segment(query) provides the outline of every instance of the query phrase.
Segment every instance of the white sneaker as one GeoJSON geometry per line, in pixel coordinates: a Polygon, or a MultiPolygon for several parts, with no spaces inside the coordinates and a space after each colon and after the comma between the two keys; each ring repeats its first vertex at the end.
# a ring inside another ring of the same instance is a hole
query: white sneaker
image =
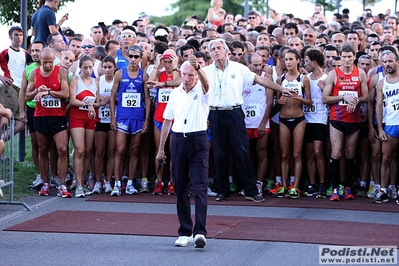
{"type": "Polygon", "coordinates": [[[244,196],[245,198],[245,193],[243,188],[240,192],[237,193],[241,196],[244,196]]]}
{"type": "Polygon", "coordinates": [[[76,187],[75,192],[75,197],[78,198],[85,197],[85,193],[84,192],[83,187],[84,186],[80,185],[76,187]]]}
{"type": "Polygon", "coordinates": [[[143,193],[148,193],[149,191],[148,185],[148,181],[142,181],[141,184],[140,192],[143,193]]]}
{"type": "Polygon", "coordinates": [[[113,190],[112,189],[110,182],[105,182],[104,187],[104,188],[105,193],[109,193],[113,190]]]}
{"type": "Polygon", "coordinates": [[[211,197],[216,197],[217,195],[217,193],[213,192],[208,186],[207,191],[207,195],[211,197]]]}
{"type": "Polygon", "coordinates": [[[50,180],[50,186],[53,187],[58,187],[60,182],[59,181],[59,177],[57,176],[55,177],[51,177],[50,180]]]}
{"type": "Polygon", "coordinates": [[[179,236],[179,237],[175,242],[175,246],[186,247],[184,246],[192,245],[193,243],[193,237],[192,235],[190,236],[179,236]]]}
{"type": "Polygon", "coordinates": [[[197,234],[196,236],[195,234],[194,240],[195,248],[204,248],[204,247],[206,244],[206,240],[205,236],[201,234],[197,234]]]}
{"type": "Polygon", "coordinates": [[[110,194],[112,196],[121,196],[121,190],[120,186],[119,186],[116,184],[115,184],[113,189],[112,190],[110,194]]]}
{"type": "Polygon", "coordinates": [[[101,192],[101,186],[102,188],[101,183],[102,182],[96,182],[96,183],[92,191],[93,194],[100,194],[101,192]]]}
{"type": "Polygon", "coordinates": [[[125,193],[130,195],[137,194],[138,194],[138,190],[136,189],[135,188],[133,184],[129,184],[131,185],[127,185],[126,188],[125,193]]]}

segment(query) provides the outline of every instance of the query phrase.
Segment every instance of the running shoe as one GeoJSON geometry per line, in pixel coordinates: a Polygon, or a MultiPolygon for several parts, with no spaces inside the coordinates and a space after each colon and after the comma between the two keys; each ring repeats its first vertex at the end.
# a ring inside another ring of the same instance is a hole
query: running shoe
{"type": "Polygon", "coordinates": [[[339,196],[344,197],[344,191],[345,187],[344,186],[340,184],[338,188],[339,196]]]}
{"type": "Polygon", "coordinates": [[[319,190],[316,196],[316,198],[326,198],[326,189],[324,184],[320,183],[319,186],[319,190]]]}
{"type": "Polygon", "coordinates": [[[232,181],[230,184],[230,192],[235,193],[237,191],[237,187],[236,186],[232,181]]]}
{"type": "Polygon", "coordinates": [[[357,189],[356,196],[362,197],[366,197],[367,193],[367,190],[365,186],[359,185],[357,189]]]}
{"type": "Polygon", "coordinates": [[[39,173],[38,175],[37,173],[36,178],[32,183],[32,184],[28,186],[28,189],[31,190],[40,190],[44,183],[44,181],[41,177],[39,173]]]}
{"type": "Polygon", "coordinates": [[[318,190],[316,186],[317,185],[309,185],[307,189],[303,194],[309,197],[310,197],[314,196],[318,194],[318,190]]]}
{"type": "Polygon", "coordinates": [[[140,193],[149,193],[148,182],[147,180],[142,180],[141,183],[140,193]]]}
{"type": "Polygon", "coordinates": [[[270,179],[267,179],[266,181],[266,185],[264,189],[265,190],[269,191],[273,188],[274,184],[274,181],[270,179]]]}
{"type": "Polygon", "coordinates": [[[269,189],[269,193],[275,194],[276,195],[281,187],[282,187],[282,184],[278,182],[276,182],[274,187],[270,190],[269,189]]]}
{"type": "Polygon", "coordinates": [[[372,201],[374,203],[385,203],[389,201],[389,197],[387,193],[386,193],[382,190],[380,190],[372,201]]]}
{"type": "Polygon", "coordinates": [[[49,196],[51,193],[51,187],[48,183],[44,183],[39,192],[39,195],[42,196],[49,196]]]}
{"type": "Polygon", "coordinates": [[[276,197],[280,198],[287,197],[288,193],[288,192],[287,188],[283,187],[281,187],[278,191],[276,195],[276,197]]]}
{"type": "Polygon", "coordinates": [[[371,199],[374,199],[378,193],[379,193],[381,188],[380,185],[375,185],[373,190],[369,195],[368,193],[368,197],[371,199]]]}
{"type": "Polygon", "coordinates": [[[163,183],[163,182],[158,182],[155,187],[153,193],[153,195],[162,195],[163,191],[164,184],[163,183]]]}
{"type": "Polygon", "coordinates": [[[110,195],[113,196],[121,196],[121,189],[120,185],[117,184],[117,182],[115,182],[114,187],[111,192],[110,195]]]}
{"type": "Polygon", "coordinates": [[[71,198],[72,196],[72,195],[67,189],[66,185],[62,184],[58,186],[58,190],[57,195],[58,197],[67,198],[71,198]]]}
{"type": "Polygon", "coordinates": [[[340,198],[339,193],[337,188],[334,188],[331,195],[330,200],[331,201],[340,201],[340,198]]]}
{"type": "Polygon", "coordinates": [[[168,185],[168,189],[167,191],[168,195],[175,195],[175,193],[176,195],[175,188],[172,182],[169,182],[168,185]]]}
{"type": "Polygon", "coordinates": [[[255,195],[253,196],[245,196],[245,199],[248,200],[259,203],[259,202],[263,202],[266,200],[260,195],[255,195]]]}
{"type": "Polygon", "coordinates": [[[216,197],[217,195],[218,194],[214,192],[211,190],[212,189],[208,187],[207,190],[207,195],[211,197],[216,197]]]}
{"type": "Polygon", "coordinates": [[[50,186],[53,187],[58,187],[59,185],[59,177],[57,176],[55,177],[51,177],[50,180],[50,186]]]}
{"type": "Polygon", "coordinates": [[[258,190],[258,194],[261,196],[263,196],[262,193],[263,183],[260,181],[256,181],[256,185],[258,190]]]}
{"type": "Polygon", "coordinates": [[[94,175],[91,173],[90,172],[87,180],[87,184],[86,185],[89,190],[93,190],[95,186],[96,182],[94,175]]]}
{"type": "Polygon", "coordinates": [[[75,192],[75,197],[78,198],[84,198],[85,196],[85,192],[82,185],[80,185],[76,187],[75,192]]]}
{"type": "Polygon", "coordinates": [[[125,193],[130,195],[137,194],[138,194],[138,190],[136,189],[135,188],[133,184],[134,183],[130,184],[129,186],[129,183],[126,187],[125,193]]]}
{"type": "Polygon", "coordinates": [[[330,185],[327,189],[326,192],[326,196],[331,196],[333,191],[333,187],[331,183],[330,185]]]}
{"type": "Polygon", "coordinates": [[[344,196],[345,200],[354,199],[354,195],[352,194],[350,189],[349,187],[345,187],[344,192],[344,196]]]}
{"type": "Polygon", "coordinates": [[[128,181],[128,177],[127,176],[123,176],[122,179],[121,185],[121,189],[122,191],[126,189],[127,183],[128,181]]]}
{"type": "Polygon", "coordinates": [[[395,200],[397,197],[397,190],[395,186],[396,185],[389,185],[388,190],[388,194],[389,198],[395,200]]]}
{"type": "Polygon", "coordinates": [[[369,187],[367,193],[367,197],[371,198],[370,197],[369,195],[373,196],[373,198],[374,198],[376,194],[374,190],[374,185],[369,185],[369,187]]]}
{"type": "Polygon", "coordinates": [[[238,193],[238,195],[245,197],[245,193],[243,188],[242,191],[241,189],[238,193]]]}
{"type": "Polygon", "coordinates": [[[110,182],[105,182],[104,187],[104,188],[105,193],[109,193],[113,190],[112,189],[110,182]]]}
{"type": "Polygon", "coordinates": [[[102,187],[101,182],[96,182],[94,187],[92,191],[93,194],[100,194],[101,192],[102,187]]]}
{"type": "Polygon", "coordinates": [[[76,182],[76,178],[74,177],[72,181],[72,184],[70,186],[70,190],[72,190],[76,189],[77,183],[76,182]]]}
{"type": "Polygon", "coordinates": [[[299,192],[296,188],[291,188],[288,193],[288,197],[294,199],[296,199],[300,197],[299,192]]]}
{"type": "Polygon", "coordinates": [[[291,182],[289,186],[288,185],[288,190],[292,190],[290,189],[294,188],[294,186],[295,182],[291,182]]]}

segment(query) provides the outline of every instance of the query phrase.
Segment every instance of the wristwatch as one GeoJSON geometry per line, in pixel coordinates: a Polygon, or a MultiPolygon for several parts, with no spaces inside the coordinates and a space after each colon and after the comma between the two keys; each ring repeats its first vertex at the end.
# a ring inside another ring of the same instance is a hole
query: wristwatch
{"type": "Polygon", "coordinates": [[[52,90],[48,89],[48,95],[50,95],[50,91],[52,90]]]}
{"type": "Polygon", "coordinates": [[[197,71],[201,68],[201,65],[199,64],[197,64],[197,68],[194,69],[197,71]]]}

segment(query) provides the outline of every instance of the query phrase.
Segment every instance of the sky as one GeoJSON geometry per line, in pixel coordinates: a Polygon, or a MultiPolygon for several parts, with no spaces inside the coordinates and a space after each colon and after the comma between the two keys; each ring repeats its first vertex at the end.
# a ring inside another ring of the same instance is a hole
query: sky
{"type": "MultiPolygon", "coordinates": [[[[90,28],[95,25],[100,21],[110,25],[114,19],[126,20],[128,23],[132,23],[138,16],[141,11],[149,15],[158,16],[168,15],[174,13],[169,6],[178,0],[137,0],[133,1],[119,0],[75,0],[75,3],[67,3],[64,7],[56,12],[57,22],[64,14],[69,13],[69,19],[62,26],[69,27],[75,31],[88,36],[90,32],[90,28]]],[[[290,5],[283,5],[288,1],[274,0],[269,0],[270,7],[280,13],[291,13],[301,18],[307,19],[314,11],[313,5],[309,2],[298,0],[290,0],[290,5]]],[[[348,8],[351,10],[350,15],[351,22],[361,15],[362,6],[360,0],[342,0],[342,8],[348,8]]],[[[394,7],[394,0],[383,0],[372,8],[373,14],[384,13],[388,7],[393,11],[394,7]]],[[[0,36],[7,36],[8,26],[0,25],[0,36]]],[[[6,48],[9,44],[7,39],[1,39],[0,45],[0,49],[6,48]]],[[[327,19],[331,21],[332,14],[327,14],[327,19]]],[[[205,14],[198,14],[201,16],[205,16],[205,14]]]]}

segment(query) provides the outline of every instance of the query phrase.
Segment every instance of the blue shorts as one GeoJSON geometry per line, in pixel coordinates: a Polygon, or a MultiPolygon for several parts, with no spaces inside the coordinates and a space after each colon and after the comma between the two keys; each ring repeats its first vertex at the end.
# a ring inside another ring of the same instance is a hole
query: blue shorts
{"type": "MultiPolygon", "coordinates": [[[[159,131],[162,131],[162,128],[163,122],[159,122],[154,120],[154,124],[159,131]]],[[[174,132],[172,130],[172,125],[169,132],[169,134],[174,132]]]]}
{"type": "Polygon", "coordinates": [[[131,119],[125,118],[127,119],[121,119],[117,120],[117,130],[127,134],[135,134],[142,131],[143,123],[144,125],[144,120],[135,119],[131,119]]]}
{"type": "Polygon", "coordinates": [[[384,131],[390,136],[395,138],[399,138],[399,125],[395,125],[391,126],[389,125],[385,125],[384,131]]]}

